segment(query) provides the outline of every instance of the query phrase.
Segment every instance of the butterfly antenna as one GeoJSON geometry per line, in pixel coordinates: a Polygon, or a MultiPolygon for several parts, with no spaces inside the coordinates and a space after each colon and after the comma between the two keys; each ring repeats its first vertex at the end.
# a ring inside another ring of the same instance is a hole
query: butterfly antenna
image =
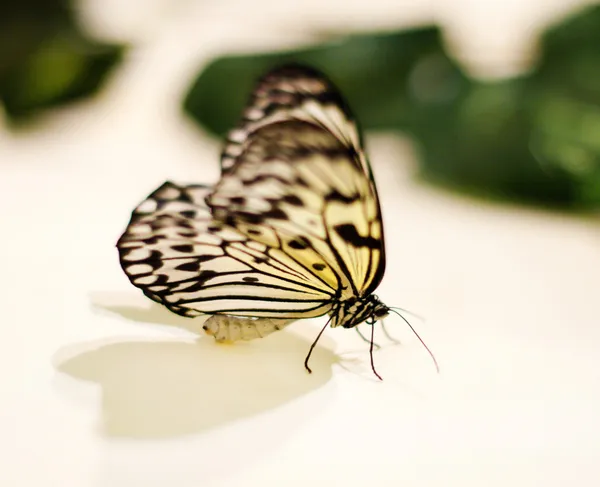
{"type": "Polygon", "coordinates": [[[410,328],[415,335],[429,354],[436,368],[437,373],[439,373],[440,369],[437,361],[434,355],[410,323],[403,315],[394,309],[390,308],[389,307],[390,310],[402,318],[410,328]]]}
{"type": "Polygon", "coordinates": [[[423,322],[425,322],[426,321],[424,317],[418,314],[406,309],[398,307],[387,307],[390,309],[395,310],[398,312],[402,312],[411,315],[416,318],[423,322]]]}
{"type": "Polygon", "coordinates": [[[331,321],[333,317],[330,317],[319,333],[316,338],[313,342],[305,359],[304,364],[304,365],[306,369],[309,373],[313,373],[311,369],[308,365],[309,360],[314,349],[317,343],[327,327],[331,321]]]}
{"type": "Polygon", "coordinates": [[[383,381],[382,377],[378,374],[375,368],[373,355],[374,343],[374,331],[375,327],[373,322],[371,325],[371,329],[370,350],[370,360],[373,373],[376,375],[379,380],[383,381]]]}

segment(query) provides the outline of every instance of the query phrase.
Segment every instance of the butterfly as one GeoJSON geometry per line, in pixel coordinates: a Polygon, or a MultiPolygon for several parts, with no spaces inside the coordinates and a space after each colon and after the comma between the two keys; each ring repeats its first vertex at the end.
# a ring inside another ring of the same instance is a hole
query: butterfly
{"type": "MultiPolygon", "coordinates": [[[[258,81],[238,126],[229,132],[221,157],[221,178],[214,186],[196,184],[182,185],[166,182],[147,197],[132,213],[129,224],[117,244],[121,266],[133,285],[141,289],[146,296],[182,316],[210,315],[203,328],[218,341],[248,340],[265,336],[283,328],[295,320],[328,315],[329,319],[310,348],[304,366],[311,373],[308,363],[312,351],[327,326],[353,328],[364,322],[373,325],[393,311],[374,294],[384,275],[386,259],[381,210],[374,178],[363,148],[361,133],[347,104],[338,90],[323,73],[303,65],[287,65],[271,70],[258,81]]],[[[373,330],[371,326],[370,354],[372,371],[381,379],[373,364],[373,330]]]]}

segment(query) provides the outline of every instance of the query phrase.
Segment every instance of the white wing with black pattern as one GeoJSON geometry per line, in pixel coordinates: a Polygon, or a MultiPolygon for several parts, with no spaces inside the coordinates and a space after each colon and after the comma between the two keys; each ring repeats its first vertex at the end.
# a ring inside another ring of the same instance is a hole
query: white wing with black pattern
{"type": "Polygon", "coordinates": [[[289,66],[269,72],[257,85],[241,124],[231,132],[222,156],[222,176],[214,188],[196,185],[182,186],[166,183],[149,196],[133,213],[129,225],[118,243],[122,267],[134,285],[142,289],[148,297],[185,316],[195,316],[201,313],[275,319],[307,318],[329,313],[338,314],[331,324],[354,324],[353,319],[371,316],[375,300],[368,299],[380,282],[385,268],[384,241],[378,198],[370,167],[363,151],[356,123],[338,92],[324,76],[309,68],[289,66]]]}
{"type": "Polygon", "coordinates": [[[298,66],[287,66],[270,72],[260,80],[245,111],[242,123],[230,133],[222,158],[222,177],[208,201],[216,218],[230,223],[243,233],[270,244],[275,234],[287,245],[298,251],[293,254],[317,267],[326,266],[318,275],[328,279],[329,284],[340,289],[343,296],[371,294],[379,284],[385,269],[384,239],[377,193],[371,170],[363,150],[356,122],[336,88],[321,74],[312,69],[298,66]]]}
{"type": "Polygon", "coordinates": [[[213,220],[204,200],[211,188],[195,185],[181,187],[167,181],[134,210],[130,223],[118,243],[121,265],[133,284],[142,289],[147,296],[169,308],[172,312],[191,317],[203,313],[221,313],[279,318],[321,316],[330,309],[330,302],[335,290],[325,284],[279,249],[249,239],[233,228],[213,220]]]}

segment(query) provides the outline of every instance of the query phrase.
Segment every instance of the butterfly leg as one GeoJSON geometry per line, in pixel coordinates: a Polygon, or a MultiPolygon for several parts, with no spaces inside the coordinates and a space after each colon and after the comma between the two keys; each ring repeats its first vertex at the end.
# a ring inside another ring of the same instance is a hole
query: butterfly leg
{"type": "Polygon", "coordinates": [[[304,362],[305,369],[310,373],[312,373],[312,371],[308,365],[309,360],[316,345],[325,330],[329,324],[331,320],[331,318],[330,318],[323,327],[320,331],[316,338],[311,345],[311,346],[307,355],[304,362]]]}
{"type": "MultiPolygon", "coordinates": [[[[358,326],[356,326],[355,329],[358,334],[363,341],[370,344],[371,342],[371,340],[364,336],[360,330],[358,326]]],[[[376,343],[373,343],[373,344],[376,349],[380,349],[382,347],[376,343]]],[[[386,335],[387,337],[387,332],[386,335]]]]}
{"type": "Polygon", "coordinates": [[[370,348],[369,353],[370,351],[370,359],[372,371],[379,380],[383,380],[381,376],[378,373],[375,368],[373,356],[374,340],[374,326],[375,322],[371,322],[371,331],[370,348]]]}
{"type": "Polygon", "coordinates": [[[213,315],[205,321],[203,328],[207,334],[213,336],[217,342],[234,342],[242,340],[247,341],[264,337],[282,329],[294,321],[290,319],[252,318],[243,318],[224,315],[213,315]]]}
{"type": "Polygon", "coordinates": [[[383,320],[381,320],[381,327],[384,334],[390,341],[396,344],[401,344],[400,340],[399,340],[395,338],[390,335],[386,328],[383,320]]]}

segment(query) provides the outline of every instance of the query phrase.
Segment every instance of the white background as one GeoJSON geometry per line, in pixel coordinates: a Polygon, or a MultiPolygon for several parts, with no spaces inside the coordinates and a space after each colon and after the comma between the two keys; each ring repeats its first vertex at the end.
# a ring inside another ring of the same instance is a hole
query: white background
{"type": "Polygon", "coordinates": [[[119,267],[115,245],[133,207],[164,180],[213,183],[218,175],[219,142],[207,136],[181,114],[178,102],[201,65],[220,53],[291,46],[349,27],[365,30],[440,20],[455,54],[476,74],[496,76],[524,69],[535,55],[534,34],[577,2],[569,1],[404,1],[202,2],[86,0],[80,14],[90,29],[110,40],[134,41],[136,46],[100,96],[46,117],[27,133],[0,132],[0,171],[2,279],[0,333],[0,486],[148,487],[377,485],[382,486],[533,486],[598,485],[600,444],[600,313],[597,300],[600,269],[600,229],[595,219],[467,199],[413,181],[414,153],[410,142],[392,134],[369,134],[368,145],[383,205],[389,266],[378,294],[389,305],[402,306],[425,316],[426,322],[412,321],[437,356],[442,371],[437,375],[426,353],[399,318],[388,319],[388,328],[403,344],[384,346],[374,357],[384,382],[376,381],[369,370],[367,345],[349,330],[329,330],[313,356],[311,377],[301,364],[321,321],[301,322],[265,341],[222,347],[198,333],[202,320],[184,320],[154,305],[129,283],[119,267]]]}

